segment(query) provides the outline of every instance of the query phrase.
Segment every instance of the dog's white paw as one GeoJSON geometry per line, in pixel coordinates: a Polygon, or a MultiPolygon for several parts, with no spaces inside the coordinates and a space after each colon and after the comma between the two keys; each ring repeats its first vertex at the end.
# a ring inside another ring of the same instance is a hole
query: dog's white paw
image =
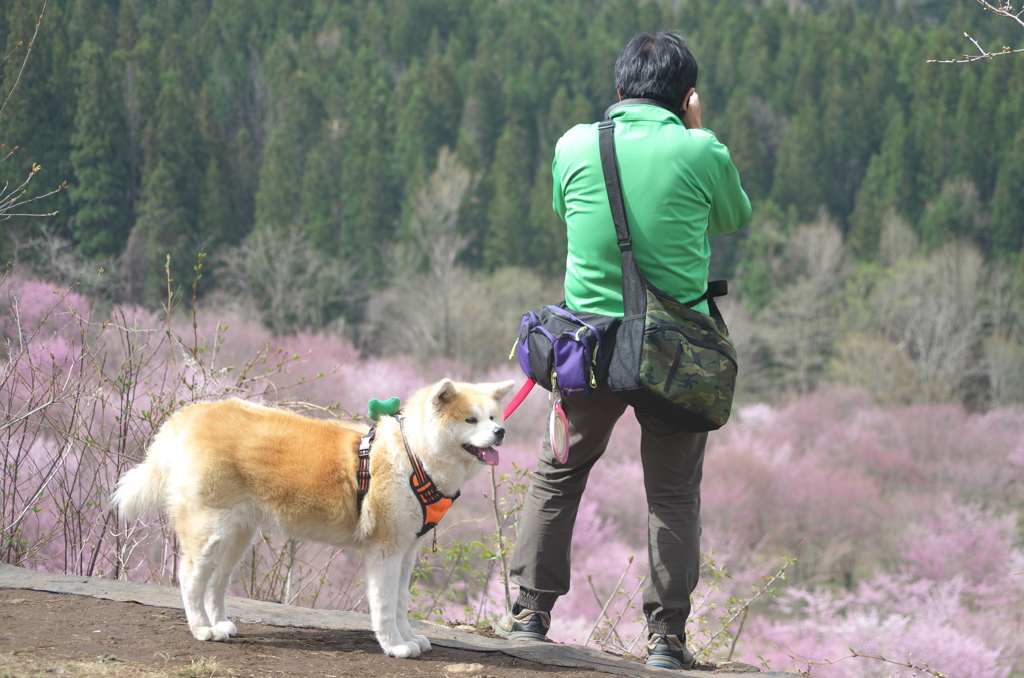
{"type": "Polygon", "coordinates": [[[420,645],[416,642],[409,642],[397,644],[385,649],[385,653],[391,657],[400,658],[414,658],[419,656],[422,652],[420,645]]]}
{"type": "MultiPolygon", "coordinates": [[[[229,640],[230,636],[226,630],[221,628],[219,624],[214,627],[205,626],[197,627],[192,630],[194,638],[200,641],[206,641],[223,642],[229,640]]],[[[231,624],[232,628],[235,625],[231,624]]]]}
{"type": "Polygon", "coordinates": [[[233,637],[237,635],[237,628],[235,624],[228,620],[224,620],[215,624],[214,628],[219,631],[226,633],[228,637],[233,637]]]}
{"type": "Polygon", "coordinates": [[[421,652],[426,652],[431,650],[431,644],[429,640],[426,636],[417,634],[413,636],[413,641],[419,645],[421,652]]]}

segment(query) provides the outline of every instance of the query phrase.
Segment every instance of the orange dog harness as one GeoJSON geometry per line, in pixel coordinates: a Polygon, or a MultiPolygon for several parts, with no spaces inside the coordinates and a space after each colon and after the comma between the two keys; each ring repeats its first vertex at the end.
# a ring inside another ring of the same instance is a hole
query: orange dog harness
{"type": "Polygon", "coordinates": [[[434,529],[461,493],[457,491],[455,495],[450,497],[443,495],[423,468],[418,457],[411,452],[404,428],[404,417],[396,416],[401,430],[404,446],[413,469],[413,473],[410,477],[410,484],[419,502],[423,516],[423,524],[416,537],[419,537],[434,529]]]}
{"type": "MultiPolygon", "coordinates": [[[[394,416],[400,426],[404,446],[413,469],[410,479],[410,484],[419,502],[423,518],[423,525],[416,535],[419,537],[434,529],[461,493],[459,490],[451,497],[443,495],[423,468],[419,459],[412,452],[405,433],[403,416],[394,416]]],[[[359,460],[359,467],[357,471],[357,506],[360,511],[366,494],[369,488],[370,477],[369,466],[369,453],[376,431],[374,427],[361,439],[358,452],[359,460]]]]}

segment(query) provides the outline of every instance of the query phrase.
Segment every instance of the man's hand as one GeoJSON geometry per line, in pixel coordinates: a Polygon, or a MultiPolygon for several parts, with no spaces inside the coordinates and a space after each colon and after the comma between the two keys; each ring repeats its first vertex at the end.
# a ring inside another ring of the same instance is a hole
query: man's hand
{"type": "Polygon", "coordinates": [[[682,121],[685,127],[689,129],[694,129],[703,127],[701,119],[701,111],[698,94],[691,88],[689,93],[688,104],[683,113],[682,121]]]}

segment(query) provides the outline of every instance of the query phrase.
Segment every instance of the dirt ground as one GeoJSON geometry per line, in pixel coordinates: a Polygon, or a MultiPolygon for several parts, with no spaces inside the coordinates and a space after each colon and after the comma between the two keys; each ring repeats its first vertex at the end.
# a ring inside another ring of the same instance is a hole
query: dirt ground
{"type": "Polygon", "coordinates": [[[436,647],[418,659],[395,659],[384,656],[371,633],[271,626],[260,623],[236,622],[240,634],[229,643],[202,643],[191,638],[183,611],[78,596],[19,589],[0,589],[0,678],[30,678],[60,674],[89,677],[158,676],[180,678],[282,677],[337,678],[348,676],[371,678],[406,676],[420,678],[458,678],[462,676],[501,678],[609,678],[610,674],[541,665],[494,652],[475,652],[436,647]]]}

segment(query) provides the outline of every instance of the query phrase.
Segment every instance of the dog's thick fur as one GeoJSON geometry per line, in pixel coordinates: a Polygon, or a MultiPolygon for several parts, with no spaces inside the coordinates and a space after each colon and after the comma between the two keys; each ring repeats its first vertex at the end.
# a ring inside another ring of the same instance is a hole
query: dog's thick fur
{"type": "MultiPolygon", "coordinates": [[[[163,425],[149,448],[145,462],[121,476],[112,500],[126,520],[163,509],[172,520],[182,552],[179,579],[190,630],[197,640],[226,641],[238,631],[225,614],[225,595],[232,573],[259,529],[281,530],[292,537],[363,549],[372,625],[384,653],[394,657],[414,657],[431,648],[426,636],[413,634],[408,619],[409,583],[423,522],[421,509],[409,481],[412,470],[396,418],[382,417],[370,453],[371,482],[360,513],[357,509],[356,473],[358,443],[369,427],[306,417],[237,400],[193,404],[176,413],[163,425]]],[[[417,393],[402,410],[409,446],[442,494],[451,496],[486,464],[497,464],[496,446],[504,440],[500,403],[514,383],[465,384],[444,380],[417,393]]]]}

